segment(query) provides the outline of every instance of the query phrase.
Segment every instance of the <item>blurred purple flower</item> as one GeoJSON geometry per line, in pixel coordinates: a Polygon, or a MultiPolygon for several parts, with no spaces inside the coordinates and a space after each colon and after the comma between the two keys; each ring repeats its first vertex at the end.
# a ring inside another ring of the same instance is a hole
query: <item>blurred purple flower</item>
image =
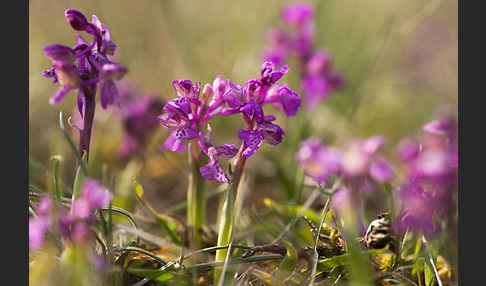
{"type": "Polygon", "coordinates": [[[323,146],[320,140],[314,137],[301,142],[298,153],[296,155],[296,160],[304,170],[305,174],[311,177],[320,184],[328,180],[331,176],[339,174],[341,167],[342,154],[339,150],[323,146]]]}
{"type": "Polygon", "coordinates": [[[100,185],[96,180],[88,179],[83,183],[80,198],[74,201],[73,209],[73,213],[74,217],[82,219],[87,219],[91,218],[93,211],[97,209],[107,207],[112,199],[112,195],[109,190],[100,185]]]}
{"type": "Polygon", "coordinates": [[[307,3],[292,3],[287,6],[284,10],[282,15],[287,24],[291,26],[301,26],[308,23],[313,20],[314,10],[311,4],[307,3]]]}
{"type": "Polygon", "coordinates": [[[397,152],[405,167],[405,179],[402,185],[402,191],[401,199],[403,212],[402,229],[408,227],[428,233],[436,232],[436,227],[432,217],[434,213],[446,215],[450,213],[451,201],[454,191],[457,185],[458,150],[457,139],[457,123],[455,118],[449,116],[441,120],[432,121],[423,127],[424,134],[416,140],[406,138],[401,141],[397,148],[397,152]]]}
{"type": "Polygon", "coordinates": [[[49,197],[43,197],[36,209],[37,217],[29,219],[29,244],[32,249],[38,249],[42,247],[44,242],[46,232],[49,230],[53,232],[58,232],[62,237],[71,242],[76,243],[87,241],[93,236],[92,230],[90,228],[94,221],[95,222],[93,214],[94,210],[107,207],[111,200],[112,196],[110,192],[93,179],[86,179],[81,190],[81,196],[73,202],[72,209],[72,213],[66,213],[61,209],[57,208],[54,204],[53,200],[49,197]]]}
{"type": "Polygon", "coordinates": [[[395,173],[395,172],[392,166],[387,160],[380,156],[377,156],[371,164],[370,168],[369,173],[372,178],[378,182],[383,183],[388,182],[394,177],[395,173]]]}
{"type": "Polygon", "coordinates": [[[383,183],[389,182],[394,178],[395,174],[393,166],[385,159],[377,154],[386,142],[385,138],[381,136],[373,136],[365,140],[355,140],[351,142],[349,147],[344,154],[342,164],[343,173],[345,177],[352,178],[364,177],[369,176],[378,182],[383,183]]]}
{"type": "Polygon", "coordinates": [[[42,248],[44,241],[45,235],[47,231],[48,226],[48,222],[46,217],[36,217],[38,218],[33,218],[29,220],[29,244],[31,248],[31,249],[36,250],[42,248]]]}
{"type": "Polygon", "coordinates": [[[128,81],[123,80],[118,83],[119,94],[120,92],[122,122],[124,137],[123,143],[119,151],[123,157],[133,154],[141,154],[146,142],[148,138],[158,125],[159,123],[157,116],[162,108],[163,104],[162,100],[152,94],[142,93],[136,89],[133,83],[128,81]]]}
{"type": "Polygon", "coordinates": [[[436,231],[436,223],[434,219],[434,207],[435,203],[430,195],[426,192],[420,186],[412,184],[405,184],[400,191],[400,196],[402,207],[399,217],[399,229],[402,234],[408,229],[421,232],[428,235],[436,231]]]}
{"type": "Polygon", "coordinates": [[[317,106],[321,101],[325,100],[331,96],[333,90],[342,87],[344,83],[343,77],[332,68],[332,63],[330,54],[324,49],[317,49],[314,44],[315,40],[315,32],[313,19],[314,9],[310,3],[294,3],[286,6],[283,11],[282,16],[287,25],[293,28],[293,33],[288,33],[279,29],[271,28],[267,34],[267,46],[264,50],[264,60],[273,62],[278,66],[283,66],[290,56],[297,56],[301,64],[303,72],[301,80],[301,87],[305,96],[304,102],[307,109],[311,110],[317,106]]]}

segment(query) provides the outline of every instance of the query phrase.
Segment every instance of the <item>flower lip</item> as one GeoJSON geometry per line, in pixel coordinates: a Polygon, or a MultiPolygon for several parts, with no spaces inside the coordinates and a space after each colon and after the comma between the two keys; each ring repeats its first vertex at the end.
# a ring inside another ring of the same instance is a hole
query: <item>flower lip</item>
{"type": "Polygon", "coordinates": [[[65,11],[65,15],[66,19],[73,29],[79,31],[83,31],[87,29],[88,23],[87,18],[80,11],[73,9],[68,9],[65,11]]]}

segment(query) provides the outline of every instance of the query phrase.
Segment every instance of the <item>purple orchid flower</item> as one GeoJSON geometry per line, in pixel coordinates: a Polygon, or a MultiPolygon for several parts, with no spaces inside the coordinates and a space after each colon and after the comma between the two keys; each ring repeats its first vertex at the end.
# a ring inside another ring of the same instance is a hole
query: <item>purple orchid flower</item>
{"type": "MultiPolygon", "coordinates": [[[[94,40],[91,44],[87,42],[78,34],[76,44],[73,48],[57,44],[49,45],[44,48],[47,57],[51,59],[53,66],[43,73],[44,76],[54,78],[55,83],[59,82],[61,86],[55,94],[50,100],[50,104],[56,104],[60,102],[69,91],[79,89],[78,96],[78,102],[83,102],[82,98],[86,96],[84,89],[85,86],[95,85],[100,81],[101,102],[104,109],[109,105],[117,103],[117,92],[113,79],[119,80],[128,71],[118,63],[111,61],[108,56],[112,56],[116,47],[110,39],[110,33],[106,26],[100,22],[94,14],[90,23],[80,11],[68,8],[65,12],[66,19],[73,29],[77,31],[84,31],[94,36],[94,40]],[[78,60],[77,66],[74,62],[78,60]]],[[[80,114],[84,106],[80,106],[80,114]]]]}
{"type": "Polygon", "coordinates": [[[167,102],[163,109],[165,113],[158,117],[160,124],[171,131],[171,133],[161,148],[162,151],[168,149],[175,152],[183,152],[185,149],[184,141],[192,140],[197,138],[209,120],[221,112],[224,106],[224,94],[228,88],[229,82],[223,81],[219,75],[214,81],[212,85],[206,84],[201,94],[200,82],[194,84],[189,80],[175,80],[171,83],[178,97],[167,102]]]}
{"type": "Polygon", "coordinates": [[[272,145],[276,145],[280,143],[285,133],[281,127],[272,123],[276,118],[272,115],[265,116],[263,111],[262,106],[267,103],[284,110],[287,116],[295,116],[300,106],[300,98],[297,93],[289,89],[287,85],[282,84],[272,87],[275,83],[283,77],[289,70],[288,66],[284,66],[277,71],[274,64],[270,62],[264,62],[262,66],[259,79],[252,79],[246,82],[243,88],[236,84],[229,82],[229,88],[222,96],[224,101],[228,107],[222,110],[220,114],[227,115],[241,113],[249,129],[242,129],[238,131],[238,137],[245,143],[245,149],[242,153],[243,157],[247,158],[254,154],[264,141],[272,145]]]}
{"type": "Polygon", "coordinates": [[[118,92],[114,81],[122,78],[128,70],[110,58],[115,53],[116,46],[111,40],[110,30],[93,14],[91,23],[79,10],[67,9],[65,13],[65,17],[70,26],[76,31],[83,31],[93,36],[93,40],[90,44],[80,35],[76,35],[76,44],[73,48],[57,44],[44,47],[45,54],[52,62],[52,67],[43,72],[44,77],[54,78],[54,83],[59,83],[61,86],[49,100],[49,104],[58,104],[70,91],[78,90],[77,99],[78,109],[84,121],[83,128],[80,132],[79,147],[81,153],[86,152],[88,156],[92,127],[96,105],[95,98],[98,88],[101,95],[101,104],[104,110],[110,105],[119,105],[118,92]]]}

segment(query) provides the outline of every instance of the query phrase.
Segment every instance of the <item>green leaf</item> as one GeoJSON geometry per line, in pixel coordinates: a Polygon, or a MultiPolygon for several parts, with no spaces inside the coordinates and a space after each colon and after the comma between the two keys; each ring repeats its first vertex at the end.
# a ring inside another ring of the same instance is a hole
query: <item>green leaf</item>
{"type": "MultiPolygon", "coordinates": [[[[124,251],[132,251],[142,253],[152,258],[158,262],[162,265],[166,265],[168,263],[156,255],[151,252],[141,248],[130,246],[129,246],[122,249],[121,248],[122,253],[124,251]]],[[[159,269],[158,271],[160,272],[159,269]]]]}
{"type": "MultiPolygon", "coordinates": [[[[126,210],[118,207],[112,206],[111,205],[111,209],[109,208],[101,208],[100,211],[107,211],[125,216],[130,222],[134,227],[136,229],[138,229],[136,222],[132,214],[126,210]]],[[[139,242],[139,237],[137,234],[137,245],[139,242]]]]}
{"type": "Polygon", "coordinates": [[[424,270],[425,258],[423,257],[417,257],[415,263],[415,264],[411,272],[412,276],[415,276],[417,272],[423,272],[424,270]]]}
{"type": "MultiPolygon", "coordinates": [[[[325,259],[322,260],[317,263],[317,272],[327,271],[331,271],[333,268],[347,265],[350,263],[350,259],[351,255],[349,254],[350,253],[346,254],[335,256],[325,259]]],[[[368,250],[361,253],[366,254],[370,256],[375,256],[383,253],[388,250],[385,249],[378,249],[368,250]]]]}
{"type": "Polygon", "coordinates": [[[173,273],[167,272],[161,272],[157,269],[132,268],[130,266],[128,269],[127,267],[127,272],[133,275],[140,276],[138,277],[148,278],[151,280],[158,282],[167,282],[173,279],[175,275],[173,273]]]}
{"type": "Polygon", "coordinates": [[[176,220],[168,216],[159,213],[143,198],[144,192],[142,185],[135,181],[133,185],[133,189],[135,193],[137,201],[153,216],[158,224],[162,226],[162,227],[168,234],[173,242],[179,245],[182,244],[182,237],[178,234],[177,229],[177,225],[176,220]]]}
{"type": "Polygon", "coordinates": [[[302,206],[280,204],[268,198],[265,198],[263,202],[269,208],[277,212],[278,214],[286,216],[290,218],[294,218],[298,216],[298,215],[305,216],[311,220],[315,225],[318,225],[320,221],[320,215],[312,210],[308,209],[302,211],[302,206]]]}
{"type": "MultiPolygon", "coordinates": [[[[218,233],[217,246],[222,246],[230,244],[234,222],[234,202],[232,186],[229,183],[227,186],[225,197],[222,208],[221,213],[219,224],[218,233]]],[[[215,263],[221,263],[225,261],[229,249],[220,249],[216,251],[215,258],[215,263]]],[[[223,269],[217,267],[214,274],[214,285],[217,285],[221,275],[223,269]]]]}
{"type": "Polygon", "coordinates": [[[64,126],[62,112],[60,112],[59,115],[59,124],[60,128],[63,133],[64,136],[68,142],[71,149],[77,159],[78,163],[78,164],[82,169],[85,176],[89,175],[88,174],[87,167],[85,163],[82,159],[80,154],[75,145],[73,141],[70,137],[64,126]]]}
{"type": "Polygon", "coordinates": [[[53,188],[56,201],[56,204],[60,205],[63,194],[63,192],[61,178],[61,167],[62,157],[59,155],[55,155],[50,158],[52,166],[53,182],[53,188]]]}
{"type": "Polygon", "coordinates": [[[39,193],[44,193],[45,191],[38,187],[32,184],[29,184],[29,190],[30,192],[39,193]]]}
{"type": "Polygon", "coordinates": [[[285,257],[280,264],[277,271],[276,276],[279,280],[283,280],[291,274],[295,268],[296,267],[298,258],[296,249],[293,246],[289,241],[282,241],[285,246],[287,250],[286,256],[285,257]]]}
{"type": "Polygon", "coordinates": [[[422,241],[420,236],[418,236],[417,239],[415,247],[414,256],[416,256],[420,253],[421,249],[422,241]]]}

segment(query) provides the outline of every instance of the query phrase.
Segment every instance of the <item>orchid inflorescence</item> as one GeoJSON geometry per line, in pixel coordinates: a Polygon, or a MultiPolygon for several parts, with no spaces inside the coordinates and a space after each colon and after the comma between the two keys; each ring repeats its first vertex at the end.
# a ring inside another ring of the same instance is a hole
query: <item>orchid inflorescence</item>
{"type": "Polygon", "coordinates": [[[282,11],[282,18],[291,31],[286,31],[279,28],[270,29],[267,34],[267,39],[268,45],[264,52],[264,59],[272,61],[278,66],[284,64],[291,57],[296,56],[301,64],[302,73],[302,78],[301,87],[303,91],[305,107],[310,110],[314,108],[322,101],[328,98],[332,95],[332,90],[340,88],[343,84],[344,80],[342,76],[334,70],[329,52],[325,48],[315,48],[315,38],[314,9],[310,3],[294,3],[289,5],[282,11]]]}
{"type": "Polygon", "coordinates": [[[287,65],[276,71],[272,62],[265,62],[262,66],[260,78],[247,81],[243,87],[228,80],[223,81],[219,75],[212,84],[206,84],[201,94],[199,81],[194,84],[189,80],[174,80],[172,84],[178,97],[167,102],[163,109],[165,113],[159,117],[160,123],[172,132],[162,147],[162,151],[168,149],[175,152],[183,152],[186,148],[184,142],[196,139],[202,152],[208,156],[211,162],[199,169],[205,179],[226,183],[230,181],[218,160],[228,160],[237,155],[238,149],[235,144],[214,145],[211,140],[211,129],[207,122],[214,117],[241,114],[248,128],[238,130],[237,134],[243,143],[240,148],[241,156],[247,158],[254,154],[264,142],[273,145],[277,145],[281,142],[285,132],[279,125],[272,123],[276,118],[272,115],[264,115],[262,105],[269,104],[283,110],[287,116],[295,116],[300,106],[300,96],[284,84],[274,84],[290,70],[287,65]]]}
{"type": "Polygon", "coordinates": [[[100,22],[96,15],[92,15],[92,20],[90,23],[80,11],[68,8],[65,12],[66,19],[73,29],[77,31],[83,31],[93,36],[93,40],[89,44],[80,34],[76,35],[76,43],[72,48],[58,44],[54,44],[44,47],[45,54],[52,62],[53,67],[46,70],[43,75],[47,77],[54,78],[54,83],[59,83],[62,85],[55,94],[51,98],[49,102],[53,104],[59,103],[69,91],[78,89],[78,99],[77,97],[79,111],[82,116],[86,95],[85,88],[89,87],[95,90],[97,85],[101,95],[101,106],[106,109],[108,105],[115,105],[119,104],[118,93],[114,81],[123,77],[128,70],[110,57],[115,54],[116,46],[111,40],[110,32],[105,24],[100,22]],[[77,65],[74,63],[77,59],[77,65]]]}

